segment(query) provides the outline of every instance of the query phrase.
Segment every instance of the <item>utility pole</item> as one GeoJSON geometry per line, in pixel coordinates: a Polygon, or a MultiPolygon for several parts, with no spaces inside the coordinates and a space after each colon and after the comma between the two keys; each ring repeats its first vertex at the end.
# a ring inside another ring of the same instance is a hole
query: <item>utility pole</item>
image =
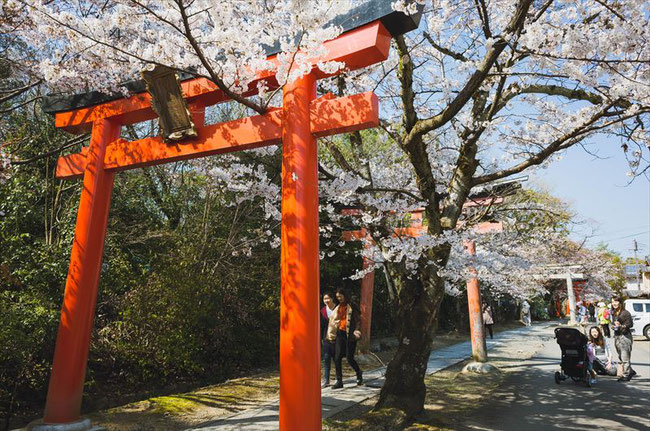
{"type": "Polygon", "coordinates": [[[639,290],[641,289],[640,282],[640,271],[639,264],[637,256],[638,246],[636,239],[633,240],[634,246],[634,258],[635,266],[634,266],[636,274],[637,284],[637,289],[639,290]]]}

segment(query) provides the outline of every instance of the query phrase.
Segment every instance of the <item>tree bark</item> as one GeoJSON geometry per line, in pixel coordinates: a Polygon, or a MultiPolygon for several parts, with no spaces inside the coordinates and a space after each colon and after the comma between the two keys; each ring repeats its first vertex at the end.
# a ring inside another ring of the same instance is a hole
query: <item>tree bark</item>
{"type": "MultiPolygon", "coordinates": [[[[422,262],[417,277],[409,278],[407,269],[402,265],[390,265],[390,271],[393,279],[398,287],[397,335],[399,343],[397,351],[387,368],[385,384],[382,388],[379,400],[375,408],[396,408],[404,411],[409,419],[423,410],[426,389],[424,379],[431,350],[433,330],[444,292],[444,280],[439,277],[435,268],[422,262]]],[[[449,247],[441,247],[425,258],[446,262],[449,255],[449,247]]]]}

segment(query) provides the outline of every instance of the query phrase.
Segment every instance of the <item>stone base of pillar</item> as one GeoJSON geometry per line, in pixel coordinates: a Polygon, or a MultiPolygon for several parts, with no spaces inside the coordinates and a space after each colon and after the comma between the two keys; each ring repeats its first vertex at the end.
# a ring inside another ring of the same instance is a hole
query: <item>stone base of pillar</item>
{"type": "Polygon", "coordinates": [[[106,428],[92,425],[90,419],[81,419],[74,422],[58,424],[51,424],[43,423],[41,419],[33,422],[26,426],[26,431],[106,431],[106,428]]]}
{"type": "Polygon", "coordinates": [[[462,373],[488,374],[495,373],[500,373],[501,371],[495,366],[485,362],[471,362],[463,367],[462,373]]]}

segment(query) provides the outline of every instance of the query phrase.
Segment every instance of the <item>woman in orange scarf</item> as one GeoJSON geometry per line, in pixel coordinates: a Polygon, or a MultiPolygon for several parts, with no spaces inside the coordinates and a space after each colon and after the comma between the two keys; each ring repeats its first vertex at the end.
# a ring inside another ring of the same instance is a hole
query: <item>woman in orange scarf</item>
{"type": "Polygon", "coordinates": [[[349,365],[353,368],[356,373],[357,379],[357,385],[363,384],[362,372],[358,364],[354,358],[357,340],[361,337],[360,326],[360,313],[358,307],[351,302],[349,295],[344,289],[340,288],[336,292],[336,296],[339,304],[333,311],[330,317],[326,337],[328,341],[335,343],[335,353],[334,358],[336,373],[336,382],[332,388],[338,389],[343,387],[342,376],[342,359],[345,356],[349,365]]]}

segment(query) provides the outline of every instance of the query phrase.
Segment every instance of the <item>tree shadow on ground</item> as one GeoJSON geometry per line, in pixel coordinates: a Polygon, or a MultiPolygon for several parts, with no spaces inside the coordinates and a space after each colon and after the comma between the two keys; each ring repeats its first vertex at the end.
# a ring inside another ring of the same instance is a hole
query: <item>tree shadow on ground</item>
{"type": "Polygon", "coordinates": [[[595,428],[613,430],[647,430],[650,426],[648,411],[650,404],[650,378],[637,378],[628,383],[618,383],[615,377],[599,377],[599,382],[589,389],[582,383],[573,383],[570,379],[559,384],[554,383],[553,372],[560,367],[558,358],[536,357],[526,363],[525,369],[513,372],[491,395],[491,401],[454,425],[455,430],[494,430],[559,431],[569,428],[575,430],[591,430],[595,428]]]}

